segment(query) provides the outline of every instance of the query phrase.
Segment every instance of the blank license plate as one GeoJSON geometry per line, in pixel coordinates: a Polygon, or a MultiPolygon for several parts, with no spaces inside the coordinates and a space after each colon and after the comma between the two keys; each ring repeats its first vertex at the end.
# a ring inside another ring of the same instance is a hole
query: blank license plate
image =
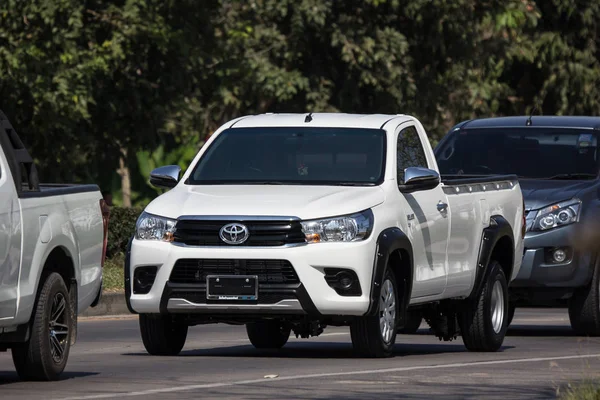
{"type": "Polygon", "coordinates": [[[240,275],[232,276],[216,276],[212,275],[207,277],[207,299],[216,300],[256,300],[258,296],[258,276],[244,276],[240,275]]]}

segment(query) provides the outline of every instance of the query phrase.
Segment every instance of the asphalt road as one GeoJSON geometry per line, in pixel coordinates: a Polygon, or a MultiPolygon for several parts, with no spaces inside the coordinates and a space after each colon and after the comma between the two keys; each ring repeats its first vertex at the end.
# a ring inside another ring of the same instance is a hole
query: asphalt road
{"type": "Polygon", "coordinates": [[[591,377],[600,377],[600,339],[577,338],[570,330],[566,310],[532,309],[519,309],[501,351],[496,353],[468,353],[460,340],[442,343],[429,334],[425,324],[417,335],[399,335],[394,358],[374,360],[353,358],[348,328],[330,328],[317,338],[291,340],[282,351],[258,351],[249,344],[243,327],[220,325],[192,327],[184,351],[178,357],[153,357],[146,355],[141,342],[136,319],[105,319],[80,321],[80,339],[73,349],[63,381],[48,383],[20,383],[13,369],[10,353],[0,353],[0,399],[95,399],[104,398],[183,399],[212,398],[243,399],[399,399],[434,398],[511,399],[555,398],[557,387],[591,377]]]}

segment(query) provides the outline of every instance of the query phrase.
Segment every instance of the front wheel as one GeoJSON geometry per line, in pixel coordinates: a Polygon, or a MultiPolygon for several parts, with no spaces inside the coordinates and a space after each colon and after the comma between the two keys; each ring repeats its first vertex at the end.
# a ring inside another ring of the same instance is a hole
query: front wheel
{"type": "Polygon", "coordinates": [[[64,281],[59,273],[50,273],[43,283],[34,312],[31,328],[31,334],[29,340],[12,348],[12,357],[19,377],[24,380],[47,381],[57,380],[67,364],[70,348],[72,329],[71,307],[69,293],[64,281]]]}
{"type": "Polygon", "coordinates": [[[151,314],[139,314],[139,325],[143,343],[145,348],[150,355],[171,356],[179,354],[185,344],[187,337],[188,329],[188,325],[175,320],[171,315],[151,314]]]}
{"type": "Polygon", "coordinates": [[[596,264],[592,280],[587,286],[576,290],[569,302],[569,316],[572,328],[578,335],[587,336],[600,336],[600,257],[596,264]]]}
{"type": "Polygon", "coordinates": [[[464,309],[459,315],[459,321],[462,338],[467,349],[471,351],[490,352],[496,351],[502,346],[508,325],[508,288],[506,278],[503,270],[497,261],[491,261],[488,267],[490,271],[481,291],[476,298],[467,302],[464,309]]]}
{"type": "Polygon", "coordinates": [[[378,358],[391,356],[396,339],[397,327],[397,318],[399,311],[399,295],[395,278],[393,273],[389,267],[385,271],[378,303],[377,315],[360,317],[355,320],[350,328],[351,337],[354,348],[357,353],[364,357],[378,358]]]}

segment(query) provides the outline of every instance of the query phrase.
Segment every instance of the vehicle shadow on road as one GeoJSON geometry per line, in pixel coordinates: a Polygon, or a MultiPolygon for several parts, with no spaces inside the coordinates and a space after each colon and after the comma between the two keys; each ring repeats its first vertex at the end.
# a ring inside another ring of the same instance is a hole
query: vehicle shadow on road
{"type": "MultiPolygon", "coordinates": [[[[180,353],[180,357],[243,357],[304,359],[355,359],[359,358],[353,350],[352,345],[347,342],[290,342],[283,348],[278,350],[262,349],[256,349],[251,345],[241,345],[223,346],[205,349],[185,350],[180,353]]],[[[399,343],[394,348],[393,357],[398,357],[420,355],[430,355],[465,352],[467,351],[463,344],[452,344],[448,343],[436,344],[409,344],[399,343]]],[[[148,356],[148,353],[131,353],[122,355],[129,356],[148,356]]],[[[503,346],[500,351],[514,348],[511,346],[503,346]]]]}
{"type": "MultiPolygon", "coordinates": [[[[12,371],[0,371],[0,386],[5,385],[18,383],[22,383],[28,385],[35,384],[35,382],[27,382],[21,381],[16,372],[12,371]]],[[[100,373],[92,372],[84,372],[68,371],[64,371],[59,380],[59,381],[63,381],[71,379],[82,378],[90,376],[98,375],[100,373]]],[[[44,382],[40,382],[37,384],[44,384],[44,382]]]]}

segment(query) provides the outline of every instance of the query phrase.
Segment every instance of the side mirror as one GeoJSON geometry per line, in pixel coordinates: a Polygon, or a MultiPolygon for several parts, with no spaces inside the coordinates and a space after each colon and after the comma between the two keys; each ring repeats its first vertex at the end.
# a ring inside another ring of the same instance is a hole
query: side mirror
{"type": "Polygon", "coordinates": [[[172,188],[176,186],[179,180],[179,176],[181,171],[180,167],[176,165],[169,165],[154,169],[150,175],[150,183],[155,186],[165,188],[172,188]]]}
{"type": "Polygon", "coordinates": [[[431,169],[419,167],[410,167],[405,169],[404,174],[404,182],[400,183],[399,188],[402,193],[409,193],[422,190],[427,190],[435,188],[440,184],[441,180],[439,173],[431,169]]]}

